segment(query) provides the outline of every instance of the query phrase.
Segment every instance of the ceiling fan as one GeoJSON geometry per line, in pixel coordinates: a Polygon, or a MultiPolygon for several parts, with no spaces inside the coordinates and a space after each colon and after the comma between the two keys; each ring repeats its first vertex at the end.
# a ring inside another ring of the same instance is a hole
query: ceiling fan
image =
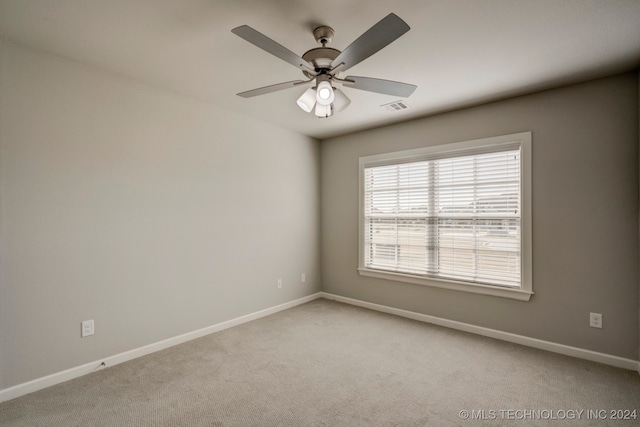
{"type": "Polygon", "coordinates": [[[337,82],[346,87],[401,97],[409,97],[417,87],[415,85],[393,81],[365,77],[353,76],[339,77],[339,73],[343,72],[364,60],[388,45],[407,32],[411,28],[400,18],[392,12],[373,26],[342,51],[327,46],[333,39],[334,31],[331,27],[321,26],[314,29],[313,34],[316,41],[323,46],[311,49],[300,57],[280,44],[247,25],[243,25],[233,29],[233,33],[271,54],[301,69],[307,80],[290,81],[242,92],[236,95],[246,98],[262,95],[289,88],[312,84],[297,100],[297,105],[307,113],[314,112],[317,117],[324,118],[332,116],[336,112],[344,110],[350,103],[349,98],[340,90],[334,87],[337,82]]]}

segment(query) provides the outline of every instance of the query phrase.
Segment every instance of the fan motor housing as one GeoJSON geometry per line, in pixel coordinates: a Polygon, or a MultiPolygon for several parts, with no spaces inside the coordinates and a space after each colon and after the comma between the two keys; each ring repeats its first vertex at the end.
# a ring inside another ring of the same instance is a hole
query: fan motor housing
{"type": "MultiPolygon", "coordinates": [[[[342,52],[336,49],[327,47],[318,47],[320,48],[315,48],[308,51],[301,57],[312,64],[313,64],[317,71],[323,70],[327,70],[331,69],[331,62],[342,52]]],[[[314,76],[303,70],[303,73],[310,78],[314,76]]]]}

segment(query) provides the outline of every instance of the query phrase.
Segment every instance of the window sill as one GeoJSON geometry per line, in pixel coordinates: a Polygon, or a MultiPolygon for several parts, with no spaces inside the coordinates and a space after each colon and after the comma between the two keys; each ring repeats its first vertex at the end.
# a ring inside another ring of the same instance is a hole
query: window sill
{"type": "Polygon", "coordinates": [[[513,299],[521,301],[529,301],[533,292],[525,290],[495,286],[469,283],[444,279],[428,278],[406,274],[367,269],[365,268],[358,268],[359,274],[363,276],[428,286],[459,291],[513,299]]]}

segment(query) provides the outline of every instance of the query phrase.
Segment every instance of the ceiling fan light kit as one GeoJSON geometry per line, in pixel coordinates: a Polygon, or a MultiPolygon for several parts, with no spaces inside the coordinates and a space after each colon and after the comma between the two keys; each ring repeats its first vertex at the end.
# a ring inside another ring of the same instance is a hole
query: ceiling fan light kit
{"type": "Polygon", "coordinates": [[[317,117],[326,118],[346,108],[352,102],[345,94],[333,86],[338,83],[346,87],[394,96],[409,97],[417,87],[410,84],[366,77],[348,76],[343,79],[339,77],[339,73],[343,72],[377,52],[411,29],[405,22],[392,12],[368,30],[342,51],[325,46],[334,38],[334,30],[327,26],[321,26],[314,29],[313,33],[315,40],[323,46],[309,50],[301,57],[261,33],[246,25],[234,28],[232,32],[245,40],[300,69],[307,79],[280,83],[240,93],[237,96],[248,98],[306,84],[314,84],[297,99],[298,106],[307,113],[313,112],[317,117]]]}

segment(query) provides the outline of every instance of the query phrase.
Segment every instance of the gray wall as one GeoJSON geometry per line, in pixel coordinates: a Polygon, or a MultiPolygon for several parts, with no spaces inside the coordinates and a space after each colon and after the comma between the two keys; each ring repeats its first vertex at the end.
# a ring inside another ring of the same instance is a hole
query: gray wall
{"type": "Polygon", "coordinates": [[[0,181],[2,271],[0,285],[0,389],[283,303],[319,291],[319,142],[209,105],[77,63],[1,41],[0,95],[1,146],[0,181]],[[95,318],[96,336],[80,339],[80,321],[95,318]],[[283,289],[276,289],[276,278],[284,279],[283,289]],[[307,283],[300,283],[300,273],[307,273],[307,283]]]}
{"type": "Polygon", "coordinates": [[[638,247],[638,75],[634,72],[467,109],[323,141],[321,145],[321,202],[323,291],[331,293],[531,337],[633,359],[638,359],[638,310],[639,306],[638,247]],[[363,277],[357,274],[358,216],[358,158],[362,156],[513,133],[532,130],[533,269],[533,289],[535,293],[530,302],[525,302],[363,277]],[[589,311],[603,313],[603,330],[588,327],[589,311]]]}

